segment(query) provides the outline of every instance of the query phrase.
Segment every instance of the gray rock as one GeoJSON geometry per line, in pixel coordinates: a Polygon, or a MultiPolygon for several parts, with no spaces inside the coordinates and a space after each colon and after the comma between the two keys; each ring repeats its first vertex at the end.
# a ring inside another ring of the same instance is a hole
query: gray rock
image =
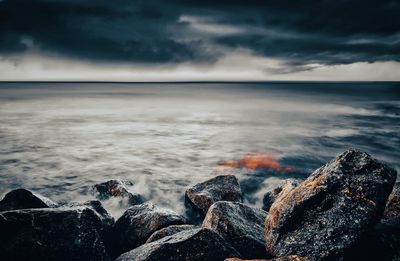
{"type": "Polygon", "coordinates": [[[234,202],[221,201],[213,204],[209,209],[203,223],[203,227],[211,229],[218,234],[228,242],[239,252],[241,257],[248,258],[266,258],[267,254],[265,249],[264,226],[264,221],[268,213],[260,209],[252,208],[242,203],[234,202]]]}
{"type": "Polygon", "coordinates": [[[146,242],[147,239],[157,230],[173,225],[185,224],[185,218],[171,210],[162,208],[155,206],[151,203],[146,203],[139,205],[133,206],[125,211],[123,215],[116,221],[112,233],[112,255],[116,257],[122,253],[133,249],[146,242]]]}
{"type": "Polygon", "coordinates": [[[377,223],[381,217],[388,197],[396,180],[396,171],[385,166],[365,153],[355,150],[347,150],[330,163],[317,170],[301,184],[293,189],[283,190],[271,207],[265,223],[266,249],[275,256],[299,255],[318,260],[337,257],[358,240],[360,236],[377,223]]]}
{"type": "Polygon", "coordinates": [[[162,260],[177,261],[186,260],[195,261],[214,260],[216,261],[223,260],[228,257],[234,257],[239,255],[227,242],[214,232],[205,228],[197,228],[199,229],[186,230],[150,243],[145,244],[129,252],[123,254],[116,259],[116,261],[155,261],[162,260]]]}
{"type": "Polygon", "coordinates": [[[45,197],[22,188],[20,189],[16,189],[9,192],[4,197],[0,202],[0,212],[3,211],[23,209],[34,208],[44,208],[57,207],[58,205],[57,203],[45,197]]]}
{"type": "Polygon", "coordinates": [[[182,231],[194,229],[197,227],[193,225],[172,225],[165,228],[160,229],[155,232],[147,239],[146,243],[149,243],[160,239],[164,237],[173,235],[182,231]]]}
{"type": "Polygon", "coordinates": [[[129,205],[133,205],[142,204],[144,200],[140,194],[130,192],[127,187],[127,185],[134,185],[131,183],[118,180],[110,180],[108,181],[103,183],[97,184],[93,186],[93,189],[97,192],[96,195],[99,200],[105,200],[110,198],[111,197],[118,197],[126,201],[129,205]]]}
{"type": "Polygon", "coordinates": [[[198,184],[186,190],[186,199],[191,205],[195,210],[197,210],[204,216],[207,212],[210,206],[214,203],[218,201],[225,201],[242,202],[242,193],[238,181],[236,177],[232,175],[221,175],[206,181],[198,184]]]}
{"type": "Polygon", "coordinates": [[[2,260],[94,260],[110,260],[108,256],[103,238],[104,224],[100,214],[96,213],[92,208],[83,206],[70,207],[16,210],[0,212],[0,255],[2,260]]]}

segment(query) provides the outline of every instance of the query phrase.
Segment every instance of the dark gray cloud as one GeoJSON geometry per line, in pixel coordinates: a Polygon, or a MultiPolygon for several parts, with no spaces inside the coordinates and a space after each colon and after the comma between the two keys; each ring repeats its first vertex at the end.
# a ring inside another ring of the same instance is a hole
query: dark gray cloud
{"type": "Polygon", "coordinates": [[[225,53],[240,48],[249,49],[258,55],[283,59],[300,66],[309,63],[338,64],[364,61],[368,62],[381,61],[400,61],[400,1],[357,0],[313,1],[272,0],[222,1],[147,0],[143,1],[116,0],[112,1],[100,0],[2,0],[0,4],[0,54],[23,53],[33,48],[45,52],[53,53],[68,57],[97,61],[137,63],[176,63],[188,61],[195,62],[212,62],[225,53]]]}

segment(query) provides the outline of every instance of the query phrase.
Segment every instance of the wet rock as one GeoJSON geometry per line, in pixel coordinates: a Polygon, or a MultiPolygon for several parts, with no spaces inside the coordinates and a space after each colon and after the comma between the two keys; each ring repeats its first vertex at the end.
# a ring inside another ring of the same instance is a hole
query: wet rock
{"type": "Polygon", "coordinates": [[[193,225],[172,225],[165,228],[163,228],[155,232],[147,239],[146,243],[149,243],[160,239],[167,236],[171,236],[172,235],[180,232],[183,231],[194,229],[197,227],[193,225]]]}
{"type": "Polygon", "coordinates": [[[173,225],[185,224],[185,218],[171,210],[155,206],[151,202],[139,205],[133,206],[124,212],[124,213],[115,223],[112,234],[113,239],[112,250],[112,255],[117,256],[138,246],[145,243],[148,238],[157,230],[173,225]]]}
{"type": "Polygon", "coordinates": [[[248,258],[264,258],[268,256],[265,249],[264,226],[264,221],[268,213],[260,209],[252,208],[242,203],[234,202],[221,201],[213,204],[209,209],[203,223],[203,227],[211,229],[218,234],[228,242],[240,253],[241,257],[248,258]]]}
{"type": "Polygon", "coordinates": [[[291,255],[289,256],[281,257],[270,259],[251,259],[253,260],[247,259],[233,258],[229,258],[224,261],[309,261],[309,259],[305,258],[295,255],[291,255]]]}
{"type": "Polygon", "coordinates": [[[288,179],[283,184],[264,194],[263,201],[263,205],[262,209],[268,212],[271,206],[275,201],[284,188],[287,189],[292,189],[298,185],[298,184],[296,181],[288,179]]]}
{"type": "Polygon", "coordinates": [[[388,197],[396,179],[396,172],[373,159],[368,154],[355,150],[347,150],[330,163],[317,170],[301,184],[293,189],[284,189],[271,207],[265,223],[266,249],[275,256],[284,256],[294,254],[318,260],[336,257],[359,239],[361,235],[376,224],[381,217],[388,197]]]}
{"type": "Polygon", "coordinates": [[[103,183],[97,184],[93,186],[94,189],[97,193],[97,198],[100,200],[105,200],[110,198],[111,197],[118,197],[124,200],[126,200],[129,205],[135,205],[143,203],[143,199],[142,196],[136,193],[133,193],[128,190],[127,185],[134,185],[131,183],[118,180],[110,180],[108,181],[103,183]]]}
{"type": "Polygon", "coordinates": [[[92,208],[83,206],[70,207],[14,210],[0,213],[0,255],[2,260],[87,260],[110,260],[106,250],[102,235],[104,230],[103,223],[99,214],[95,212],[92,208]]]}
{"type": "Polygon", "coordinates": [[[219,261],[231,256],[238,256],[238,254],[227,242],[214,232],[205,228],[197,228],[199,229],[186,230],[150,243],[145,244],[129,252],[123,254],[116,259],[118,261],[143,261],[174,260],[178,261],[185,260],[195,261],[212,260],[219,261]]]}
{"type": "Polygon", "coordinates": [[[194,209],[199,211],[203,216],[207,213],[207,211],[212,204],[218,201],[225,201],[242,202],[242,193],[238,181],[236,177],[232,175],[221,175],[206,181],[198,184],[186,190],[186,200],[191,204],[194,209]]]}
{"type": "Polygon", "coordinates": [[[65,209],[72,208],[72,209],[77,208],[88,208],[92,210],[97,216],[101,222],[100,231],[103,236],[108,239],[110,231],[112,228],[115,222],[114,218],[104,209],[100,201],[94,200],[89,200],[91,201],[81,202],[76,203],[78,202],[69,203],[60,207],[65,209]]]}
{"type": "Polygon", "coordinates": [[[391,194],[389,196],[385,209],[383,217],[384,220],[387,220],[395,218],[400,218],[400,183],[396,183],[393,189],[391,194]]]}
{"type": "Polygon", "coordinates": [[[22,188],[13,190],[6,194],[0,202],[0,212],[2,211],[13,210],[33,208],[44,208],[57,207],[58,204],[51,200],[45,197],[22,188]]]}

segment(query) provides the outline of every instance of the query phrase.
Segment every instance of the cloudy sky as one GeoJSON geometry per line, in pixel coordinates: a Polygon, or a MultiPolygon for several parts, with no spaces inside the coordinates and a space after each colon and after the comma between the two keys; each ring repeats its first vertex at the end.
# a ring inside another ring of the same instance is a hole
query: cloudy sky
{"type": "Polygon", "coordinates": [[[147,0],[143,1],[117,0],[0,0],[0,80],[68,80],[155,81],[272,80],[400,80],[400,1],[370,0],[326,0],[322,1],[310,0],[237,0],[221,1],[147,0]]]}

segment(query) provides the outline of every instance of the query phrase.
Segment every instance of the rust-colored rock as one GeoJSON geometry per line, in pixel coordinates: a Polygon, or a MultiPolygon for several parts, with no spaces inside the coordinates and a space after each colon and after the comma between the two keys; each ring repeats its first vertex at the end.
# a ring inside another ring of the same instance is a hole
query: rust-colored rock
{"type": "Polygon", "coordinates": [[[265,193],[263,199],[263,205],[262,209],[266,211],[269,211],[270,208],[275,201],[283,190],[292,189],[299,184],[295,181],[290,179],[288,179],[281,185],[277,187],[272,190],[265,193]]]}
{"type": "Polygon", "coordinates": [[[221,175],[206,181],[198,184],[186,190],[186,199],[192,206],[196,210],[198,210],[204,217],[207,212],[210,206],[214,203],[218,201],[226,201],[243,202],[241,189],[238,181],[236,177],[232,175],[221,175]]]}
{"type": "Polygon", "coordinates": [[[293,255],[306,256],[313,260],[319,260],[338,257],[359,239],[361,235],[376,224],[382,216],[387,199],[393,187],[396,177],[396,171],[371,158],[368,154],[355,150],[348,150],[340,155],[334,160],[316,171],[300,185],[292,189],[283,190],[271,207],[265,223],[266,249],[275,256],[282,256],[293,255]]]}

